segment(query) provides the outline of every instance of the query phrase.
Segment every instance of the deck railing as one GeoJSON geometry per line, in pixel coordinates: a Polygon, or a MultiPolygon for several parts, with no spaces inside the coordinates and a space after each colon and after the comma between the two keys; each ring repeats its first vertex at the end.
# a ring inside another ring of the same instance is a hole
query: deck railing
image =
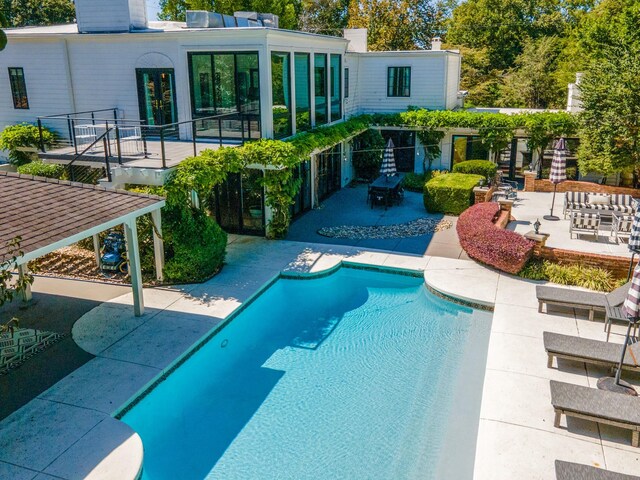
{"type": "Polygon", "coordinates": [[[74,161],[95,157],[108,157],[122,165],[124,157],[128,159],[134,157],[147,158],[151,155],[148,146],[149,142],[159,142],[159,152],[162,168],[167,168],[167,161],[171,159],[167,151],[168,142],[190,142],[193,147],[193,156],[198,154],[197,144],[216,142],[221,146],[228,140],[240,143],[260,138],[260,118],[258,114],[248,113],[228,113],[161,125],[151,125],[139,120],[127,120],[120,118],[118,109],[115,108],[38,117],[37,121],[39,132],[39,146],[42,153],[63,148],[73,148],[74,161]],[[50,146],[45,144],[44,126],[57,133],[55,144],[50,146]],[[104,142],[96,142],[99,137],[104,142]]]}

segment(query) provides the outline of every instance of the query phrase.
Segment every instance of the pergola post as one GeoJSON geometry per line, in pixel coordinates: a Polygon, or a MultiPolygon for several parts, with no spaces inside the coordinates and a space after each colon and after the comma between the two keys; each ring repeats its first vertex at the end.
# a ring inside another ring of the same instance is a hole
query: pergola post
{"type": "Polygon", "coordinates": [[[151,216],[154,227],[153,231],[154,251],[156,278],[159,281],[163,281],[163,271],[165,262],[164,253],[164,245],[162,237],[161,209],[158,209],[151,212],[151,216]]]}
{"type": "MultiPolygon", "coordinates": [[[[23,301],[27,302],[32,300],[32,292],[30,283],[26,283],[24,290],[22,292],[23,301]]],[[[18,272],[20,281],[23,281],[28,272],[28,267],[26,263],[18,265],[18,272]]]]}
{"type": "Polygon", "coordinates": [[[93,245],[96,263],[98,269],[102,268],[101,267],[101,266],[100,243],[98,234],[95,234],[91,237],[93,237],[93,245]]]}
{"type": "Polygon", "coordinates": [[[142,316],[144,313],[144,306],[142,282],[140,258],[136,222],[136,218],[132,218],[124,224],[125,239],[126,239],[130,278],[132,286],[134,307],[134,312],[135,316],[142,316]]]}

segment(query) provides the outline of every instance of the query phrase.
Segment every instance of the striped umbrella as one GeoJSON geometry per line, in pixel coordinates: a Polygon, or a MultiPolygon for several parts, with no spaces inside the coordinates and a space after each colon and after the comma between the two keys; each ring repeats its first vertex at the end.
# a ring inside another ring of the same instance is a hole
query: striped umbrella
{"type": "Polygon", "coordinates": [[[555,144],[550,174],[549,179],[554,185],[553,197],[550,215],[542,217],[547,220],[556,221],[560,219],[558,217],[553,215],[553,211],[555,200],[557,185],[567,180],[566,171],[566,157],[567,159],[566,143],[564,138],[560,138],[555,144]]]}
{"type": "Polygon", "coordinates": [[[629,239],[628,244],[628,248],[632,253],[631,261],[630,263],[628,275],[628,281],[630,279],[634,261],[634,255],[640,251],[640,209],[638,209],[638,204],[636,201],[635,206],[636,211],[632,225],[629,239]]]}
{"type": "Polygon", "coordinates": [[[386,146],[384,151],[383,158],[380,170],[380,175],[392,176],[397,173],[394,155],[394,145],[391,139],[389,139],[386,146]]]}
{"type": "Polygon", "coordinates": [[[630,287],[622,308],[624,314],[632,321],[637,321],[640,317],[640,265],[637,265],[634,271],[630,287]]]}

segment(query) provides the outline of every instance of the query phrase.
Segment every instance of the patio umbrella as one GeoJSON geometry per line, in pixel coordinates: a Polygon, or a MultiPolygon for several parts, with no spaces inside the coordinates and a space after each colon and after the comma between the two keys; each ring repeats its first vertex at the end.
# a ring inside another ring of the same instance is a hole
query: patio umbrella
{"type": "Polygon", "coordinates": [[[640,250],[640,210],[638,207],[638,203],[636,203],[636,211],[633,222],[628,243],[628,248],[632,253],[631,261],[629,267],[627,282],[630,279],[633,267],[634,259],[635,254],[640,250]]]}
{"type": "Polygon", "coordinates": [[[638,395],[635,389],[629,384],[620,379],[621,374],[627,347],[630,341],[630,335],[631,329],[640,319],[640,264],[634,270],[632,282],[622,308],[623,314],[628,318],[629,322],[624,343],[622,347],[622,352],[615,377],[605,377],[598,380],[597,385],[599,389],[608,390],[635,396],[638,395]]]}
{"type": "Polygon", "coordinates": [[[553,215],[553,211],[554,207],[557,185],[567,180],[566,171],[566,143],[564,138],[560,138],[555,144],[550,174],[549,179],[554,185],[553,197],[550,214],[543,217],[545,220],[555,221],[559,220],[559,217],[553,215]]]}
{"type": "Polygon", "coordinates": [[[380,170],[380,175],[385,175],[388,177],[393,175],[397,173],[394,155],[394,145],[391,139],[389,139],[386,146],[384,151],[383,158],[380,170]]]}

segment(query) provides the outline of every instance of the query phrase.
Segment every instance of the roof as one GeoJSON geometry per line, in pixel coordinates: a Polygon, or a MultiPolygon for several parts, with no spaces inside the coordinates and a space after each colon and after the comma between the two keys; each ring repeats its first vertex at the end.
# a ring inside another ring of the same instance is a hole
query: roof
{"type": "Polygon", "coordinates": [[[0,257],[6,253],[6,243],[17,236],[21,236],[20,247],[26,261],[30,260],[61,247],[117,225],[133,217],[161,208],[165,203],[163,198],[153,195],[140,194],[93,185],[43,178],[0,171],[0,196],[2,203],[0,210],[0,257]]]}

